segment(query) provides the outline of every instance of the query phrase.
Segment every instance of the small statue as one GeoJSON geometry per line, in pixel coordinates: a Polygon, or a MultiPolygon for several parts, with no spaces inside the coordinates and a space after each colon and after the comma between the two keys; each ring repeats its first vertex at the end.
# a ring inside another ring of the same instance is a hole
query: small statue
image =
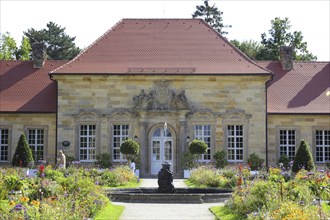
{"type": "Polygon", "coordinates": [[[62,150],[59,151],[60,155],[60,161],[59,164],[61,168],[62,166],[65,170],[66,164],[66,157],[62,150]]]}

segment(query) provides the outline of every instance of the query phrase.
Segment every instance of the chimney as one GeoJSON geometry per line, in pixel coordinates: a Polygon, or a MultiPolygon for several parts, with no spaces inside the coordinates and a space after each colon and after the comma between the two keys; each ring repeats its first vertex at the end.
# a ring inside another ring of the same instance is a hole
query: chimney
{"type": "Polygon", "coordinates": [[[42,68],[46,59],[47,54],[46,51],[46,45],[42,42],[37,42],[32,44],[32,58],[34,62],[34,68],[42,68]]]}
{"type": "Polygon", "coordinates": [[[280,49],[280,59],[283,71],[284,70],[292,70],[293,68],[293,48],[290,46],[281,46],[280,49]]]}

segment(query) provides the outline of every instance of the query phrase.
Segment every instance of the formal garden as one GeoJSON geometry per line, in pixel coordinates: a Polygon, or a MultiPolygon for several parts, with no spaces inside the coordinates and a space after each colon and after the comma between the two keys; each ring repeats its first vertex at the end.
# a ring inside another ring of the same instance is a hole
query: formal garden
{"type": "MultiPolygon", "coordinates": [[[[298,150],[294,161],[290,161],[286,156],[280,158],[278,166],[268,168],[264,166],[264,161],[255,154],[250,154],[246,164],[227,164],[225,151],[217,152],[214,156],[214,163],[202,164],[198,163],[198,156],[205,151],[193,147],[189,154],[184,155],[182,166],[186,169],[191,169],[191,176],[185,181],[189,187],[210,187],[229,188],[233,189],[232,197],[223,204],[210,209],[218,219],[330,219],[330,174],[329,167],[325,165],[317,168],[314,164],[307,144],[302,141],[298,150]]],[[[139,186],[139,181],[128,165],[114,167],[109,163],[110,155],[104,154],[98,156],[98,163],[87,166],[82,166],[79,161],[73,161],[67,162],[67,167],[46,165],[43,161],[32,166],[30,152],[23,158],[15,157],[12,168],[0,168],[0,215],[2,219],[118,219],[125,207],[113,205],[107,195],[108,188],[121,187],[135,188],[139,186]]],[[[129,161],[131,154],[138,154],[138,146],[130,139],[122,145],[129,161]]],[[[23,139],[22,144],[18,144],[17,151],[20,151],[20,147],[27,147],[23,139]]],[[[196,143],[204,148],[203,143],[196,143]]]]}

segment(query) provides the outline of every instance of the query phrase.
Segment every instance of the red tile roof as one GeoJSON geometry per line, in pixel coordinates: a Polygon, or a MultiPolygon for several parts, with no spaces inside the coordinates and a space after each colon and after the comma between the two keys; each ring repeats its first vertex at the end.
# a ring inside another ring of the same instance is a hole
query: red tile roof
{"type": "Polygon", "coordinates": [[[0,61],[0,112],[56,112],[56,102],[57,98],[56,85],[54,81],[50,80],[48,73],[52,70],[64,64],[69,61],[46,61],[44,67],[40,69],[33,68],[33,61],[0,61]]]}
{"type": "Polygon", "coordinates": [[[330,96],[326,95],[327,91],[330,91],[330,62],[294,62],[293,70],[289,71],[283,71],[280,62],[259,61],[258,64],[274,72],[274,76],[273,80],[269,85],[268,90],[268,113],[315,113],[330,114],[330,96]]]}
{"type": "Polygon", "coordinates": [[[126,19],[122,20],[98,39],[84,51],[74,59],[67,64],[50,73],[53,74],[161,74],[251,74],[270,74],[270,72],[257,65],[228,42],[229,41],[220,35],[202,19],[126,19]]]}

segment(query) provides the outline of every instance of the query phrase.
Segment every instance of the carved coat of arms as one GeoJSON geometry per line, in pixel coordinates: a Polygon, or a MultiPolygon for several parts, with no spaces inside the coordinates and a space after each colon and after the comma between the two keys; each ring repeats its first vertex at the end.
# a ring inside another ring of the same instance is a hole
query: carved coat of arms
{"type": "Polygon", "coordinates": [[[170,82],[162,80],[155,82],[155,89],[151,90],[147,95],[142,89],[139,95],[133,97],[134,109],[141,110],[139,109],[152,110],[175,110],[190,109],[188,101],[185,95],[185,90],[183,90],[178,95],[173,89],[169,88],[170,82]]]}

